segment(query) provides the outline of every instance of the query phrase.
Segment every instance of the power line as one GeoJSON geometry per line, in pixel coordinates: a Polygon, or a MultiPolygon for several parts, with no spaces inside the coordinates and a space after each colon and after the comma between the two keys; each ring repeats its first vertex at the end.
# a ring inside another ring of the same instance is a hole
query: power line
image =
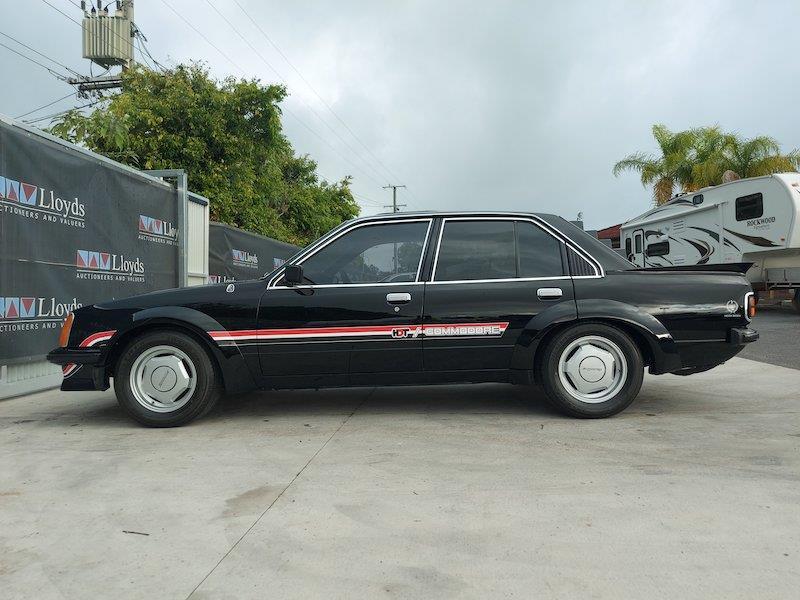
{"type": "Polygon", "coordinates": [[[322,103],[341,124],[359,143],[386,172],[394,179],[399,179],[391,171],[354,132],[347,124],[333,109],[324,99],[298,69],[281,50],[254,19],[251,14],[242,7],[238,0],[233,0],[238,7],[260,32],[269,43],[306,84],[322,103]]]}
{"type": "Polygon", "coordinates": [[[58,8],[56,7],[46,0],[42,0],[42,3],[43,2],[54,10],[61,14],[68,19],[80,27],[81,27],[81,24],[68,15],[58,8]]]}
{"type": "Polygon", "coordinates": [[[27,112],[23,114],[17,116],[16,119],[21,119],[31,114],[39,111],[45,108],[49,107],[70,97],[75,95],[75,92],[72,92],[64,96],[49,103],[27,112]]]}
{"type": "Polygon", "coordinates": [[[29,124],[33,124],[44,120],[53,119],[57,117],[65,114],[73,110],[81,110],[93,106],[98,103],[105,99],[99,99],[94,101],[72,108],[54,113],[41,117],[34,119],[24,121],[29,124]]]}
{"type": "Polygon", "coordinates": [[[61,63],[52,58],[20,41],[15,38],[4,32],[0,31],[0,35],[2,35],[16,43],[31,51],[40,56],[65,69],[70,72],[79,77],[86,77],[80,73],[61,63]]]}
{"type": "MultiPolygon", "coordinates": [[[[288,87],[288,82],[263,55],[238,29],[210,0],[204,0],[233,30],[251,49],[278,78],[282,82],[288,87]]],[[[317,119],[331,131],[353,155],[361,160],[367,168],[371,169],[378,178],[385,177],[367,161],[333,128],[322,117],[311,105],[307,103],[301,98],[297,97],[299,101],[311,111],[317,119]]],[[[376,184],[379,181],[375,180],[376,184]]]]}
{"type": "MultiPolygon", "coordinates": [[[[291,116],[314,135],[330,148],[351,166],[359,171],[378,185],[382,184],[360,167],[352,162],[324,138],[287,107],[280,108],[291,116]]],[[[173,8],[166,0],[162,0],[162,3],[222,56],[242,74],[246,76],[246,71],[210,40],[184,17],[173,8]]]]}
{"type": "Polygon", "coordinates": [[[69,78],[57,72],[52,69],[30,57],[0,42],[0,46],[1,46],[25,59],[43,68],[53,75],[59,79],[66,81],[69,78]]]}

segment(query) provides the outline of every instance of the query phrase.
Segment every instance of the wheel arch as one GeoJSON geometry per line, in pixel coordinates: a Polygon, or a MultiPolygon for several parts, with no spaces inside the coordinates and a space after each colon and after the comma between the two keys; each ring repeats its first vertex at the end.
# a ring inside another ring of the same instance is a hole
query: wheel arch
{"type": "Polygon", "coordinates": [[[219,372],[225,391],[229,393],[235,393],[254,389],[256,385],[247,362],[237,346],[222,348],[211,339],[207,331],[221,331],[226,329],[209,315],[186,307],[158,307],[137,312],[133,316],[132,325],[115,338],[106,360],[106,367],[112,374],[122,353],[131,341],[149,332],[170,330],[185,333],[197,341],[209,355],[219,372]]]}
{"type": "Polygon", "coordinates": [[[549,314],[547,310],[532,318],[525,329],[512,358],[512,369],[534,370],[550,340],[563,331],[574,326],[595,323],[616,327],[630,336],[642,353],[643,358],[651,373],[658,374],[672,371],[680,368],[681,364],[674,341],[664,325],[651,314],[644,312],[634,306],[613,300],[587,301],[578,300],[573,315],[565,310],[549,314]]]}

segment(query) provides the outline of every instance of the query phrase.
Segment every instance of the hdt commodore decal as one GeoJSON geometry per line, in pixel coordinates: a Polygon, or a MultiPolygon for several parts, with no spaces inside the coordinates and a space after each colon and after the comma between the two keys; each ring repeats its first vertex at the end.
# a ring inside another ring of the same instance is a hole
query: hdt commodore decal
{"type": "Polygon", "coordinates": [[[209,335],[220,345],[233,345],[240,343],[276,342],[302,340],[328,340],[347,339],[351,341],[361,341],[353,338],[363,338],[365,342],[376,338],[409,339],[424,337],[446,338],[451,337],[501,337],[508,327],[509,322],[498,322],[496,323],[467,323],[412,325],[364,326],[284,329],[262,329],[231,331],[208,331],[209,335]]]}

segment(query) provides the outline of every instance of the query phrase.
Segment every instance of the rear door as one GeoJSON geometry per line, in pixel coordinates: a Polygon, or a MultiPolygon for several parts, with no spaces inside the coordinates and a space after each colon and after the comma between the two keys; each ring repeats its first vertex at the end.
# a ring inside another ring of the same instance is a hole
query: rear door
{"type": "Polygon", "coordinates": [[[430,282],[426,284],[423,354],[425,372],[453,373],[458,380],[458,372],[468,379],[466,371],[491,371],[509,369],[514,347],[527,323],[538,313],[559,302],[574,302],[572,282],[567,274],[563,244],[533,218],[445,218],[441,228],[430,282]]]}
{"type": "Polygon", "coordinates": [[[325,384],[344,383],[349,376],[357,384],[363,374],[418,372],[422,370],[421,328],[424,285],[418,280],[420,264],[432,219],[393,220],[358,224],[330,240],[315,252],[301,259],[307,284],[287,288],[279,278],[262,297],[258,318],[258,337],[262,375],[269,379],[293,378],[294,384],[306,386],[310,382],[325,384]]]}

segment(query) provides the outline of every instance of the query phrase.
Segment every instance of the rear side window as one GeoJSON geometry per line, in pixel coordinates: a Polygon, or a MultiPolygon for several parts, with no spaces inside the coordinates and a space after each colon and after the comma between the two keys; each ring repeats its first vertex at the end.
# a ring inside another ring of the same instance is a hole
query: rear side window
{"type": "Polygon", "coordinates": [[[514,226],[514,221],[446,221],[442,235],[434,278],[437,281],[447,281],[516,278],[516,260],[514,226]]]}
{"type": "Polygon", "coordinates": [[[761,193],[753,194],[737,198],[735,204],[736,220],[741,221],[758,218],[763,215],[763,197],[761,193]]]}
{"type": "Polygon", "coordinates": [[[516,221],[519,266],[518,271],[518,277],[551,277],[563,275],[563,267],[560,246],[560,242],[537,226],[529,222],[516,221]]]}
{"type": "Polygon", "coordinates": [[[646,251],[647,257],[652,257],[663,256],[669,254],[670,248],[669,241],[665,240],[648,244],[646,251]]]}
{"type": "Polygon", "coordinates": [[[445,222],[434,275],[434,281],[484,280],[547,277],[561,277],[564,273],[560,242],[542,229],[530,222],[505,220],[465,221],[452,220],[445,222]]]}

